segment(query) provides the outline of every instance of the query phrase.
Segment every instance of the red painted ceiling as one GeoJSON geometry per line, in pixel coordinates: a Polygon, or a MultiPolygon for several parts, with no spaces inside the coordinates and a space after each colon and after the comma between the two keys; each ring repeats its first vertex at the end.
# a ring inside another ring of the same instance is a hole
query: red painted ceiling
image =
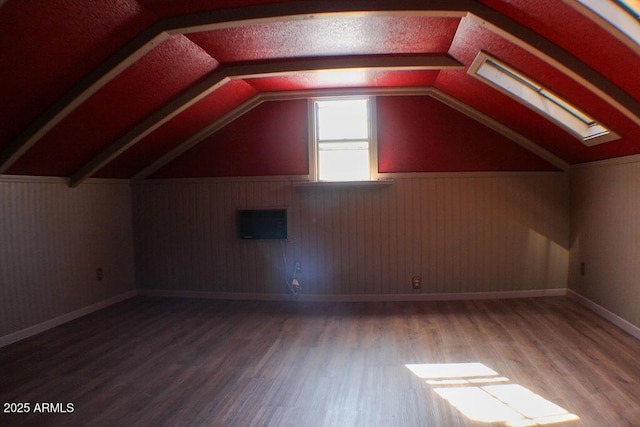
{"type": "Polygon", "coordinates": [[[219,119],[238,105],[248,100],[257,94],[256,90],[242,80],[234,80],[225,84],[162,126],[151,133],[129,149],[126,154],[116,158],[99,171],[95,176],[103,178],[128,178],[135,175],[147,166],[175,148],[177,141],[185,141],[211,123],[219,119]]]}
{"type": "Polygon", "coordinates": [[[626,143],[633,141],[640,142],[640,127],[619,113],[612,107],[592,92],[552,66],[522,48],[492,32],[475,20],[467,20],[461,24],[456,36],[456,40],[450,52],[452,56],[466,64],[472,62],[479,50],[488,51],[495,57],[545,85],[549,89],[568,100],[599,121],[623,135],[623,139],[599,146],[586,147],[579,141],[550,121],[538,114],[532,114],[529,109],[467,74],[466,71],[440,71],[434,86],[462,101],[466,104],[480,110],[504,123],[508,123],[510,128],[528,137],[539,145],[564,159],[569,163],[577,163],[624,155],[629,148],[626,143]]]}
{"type": "Polygon", "coordinates": [[[361,14],[359,15],[334,15],[304,20],[287,20],[243,26],[190,34],[189,38],[223,63],[243,61],[316,56],[417,53],[447,53],[459,22],[459,18],[437,18],[421,16],[373,16],[361,14]]]}
{"type": "Polygon", "coordinates": [[[30,150],[23,156],[24,161],[18,162],[7,171],[11,174],[49,174],[67,176],[71,174],[148,114],[153,111],[217,66],[216,61],[192,44],[182,34],[170,38],[124,71],[73,112],[47,134],[30,150]],[[55,162],[46,159],[55,152],[55,162]],[[34,166],[40,162],[39,168],[34,166]]]}
{"type": "Polygon", "coordinates": [[[484,0],[483,3],[518,20],[526,26],[546,37],[562,48],[572,53],[590,66],[633,95],[636,99],[640,99],[640,80],[636,70],[640,70],[640,55],[624,44],[620,43],[612,34],[605,32],[594,22],[584,18],[578,11],[565,2],[553,0],[539,0],[535,1],[525,0],[484,0]]]}
{"type": "Polygon", "coordinates": [[[307,119],[306,100],[294,100],[263,103],[245,114],[240,118],[214,134],[156,173],[152,178],[201,177],[263,176],[284,175],[301,175],[308,174],[308,149],[306,144],[307,132],[306,117],[307,119]],[[257,133],[262,138],[254,138],[257,133]]]}
{"type": "Polygon", "coordinates": [[[476,121],[430,97],[404,96],[390,96],[377,98],[378,124],[378,142],[379,172],[384,173],[433,171],[438,172],[504,170],[556,170],[553,166],[501,135],[488,129],[476,121]]]}
{"type": "MultiPolygon", "coordinates": [[[[212,155],[216,143],[226,159],[238,158],[241,149],[227,142],[241,137],[256,148],[265,141],[274,151],[264,153],[265,165],[242,166],[242,162],[214,159],[207,170],[194,166],[198,176],[300,174],[300,168],[270,157],[284,155],[276,142],[239,127],[230,117],[242,116],[242,105],[252,106],[252,99],[297,91],[319,94],[345,89],[402,91],[404,87],[433,89],[451,99],[513,131],[565,165],[640,153],[640,50],[582,10],[577,1],[481,0],[423,1],[413,0],[339,1],[197,0],[9,0],[0,2],[0,174],[65,176],[76,184],[89,177],[137,178],[162,175],[169,170],[188,170],[183,163],[197,153],[212,155]],[[467,74],[467,69],[479,51],[486,51],[569,100],[621,135],[620,139],[589,148],[545,118],[467,74]],[[455,60],[462,66],[454,69],[435,65],[428,69],[403,68],[404,61],[413,62],[417,57],[455,60]],[[390,58],[396,67],[376,69],[376,64],[390,58]],[[218,129],[218,137],[205,132],[211,127],[218,129]],[[360,68],[346,71],[333,68],[360,68]]],[[[496,132],[493,142],[483,139],[492,133],[483,131],[477,146],[465,149],[457,139],[460,168],[467,170],[548,170],[549,164],[496,132]],[[500,147],[501,160],[491,165],[472,155],[478,146],[500,147]]],[[[442,170],[432,159],[413,166],[392,166],[403,158],[420,159],[416,151],[428,130],[424,121],[397,121],[381,117],[382,131],[405,135],[409,139],[386,138],[392,146],[381,146],[380,169],[442,170]]],[[[290,117],[291,112],[271,101],[245,114],[278,122],[277,113],[290,117]]],[[[462,114],[448,115],[437,109],[455,128],[479,126],[462,114]]],[[[403,105],[381,109],[390,117],[396,117],[403,105]]],[[[453,152],[441,147],[433,152],[443,160],[453,152]]],[[[251,122],[255,129],[276,130],[251,122]]],[[[296,148],[299,141],[292,136],[289,142],[296,148]]],[[[392,105],[390,98],[380,105],[392,105]]]]}
{"type": "Polygon", "coordinates": [[[374,87],[378,88],[391,87],[428,87],[433,85],[440,71],[426,70],[383,71],[377,70],[325,70],[321,71],[302,72],[291,75],[255,78],[246,79],[245,81],[261,92],[288,91],[311,89],[354,88],[369,88],[374,87]]]}
{"type": "Polygon", "coordinates": [[[157,18],[134,0],[114,2],[76,0],[72,1],[9,1],[0,7],[0,93],[0,148],[14,138],[34,119],[68,90],[82,77],[157,18]]]}

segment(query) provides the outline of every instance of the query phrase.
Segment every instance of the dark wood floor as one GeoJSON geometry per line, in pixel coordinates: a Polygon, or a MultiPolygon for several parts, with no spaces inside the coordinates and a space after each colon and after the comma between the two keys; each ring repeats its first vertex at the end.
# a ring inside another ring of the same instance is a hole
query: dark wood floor
{"type": "Polygon", "coordinates": [[[410,364],[481,363],[514,383],[565,409],[580,420],[555,425],[640,426],[640,342],[571,300],[559,297],[500,301],[349,303],[255,302],[149,298],[137,297],[0,350],[0,401],[5,411],[8,402],[29,402],[31,414],[0,414],[0,425],[129,426],[436,426],[505,425],[504,421],[485,424],[473,421],[437,393],[440,388],[461,386],[429,384],[404,365],[410,364]],[[44,403],[73,404],[73,413],[32,413],[44,403]]]}

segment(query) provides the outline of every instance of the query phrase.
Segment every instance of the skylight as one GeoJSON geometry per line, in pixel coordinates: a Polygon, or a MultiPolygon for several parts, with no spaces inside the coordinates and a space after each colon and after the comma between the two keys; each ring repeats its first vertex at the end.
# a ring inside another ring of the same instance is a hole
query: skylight
{"type": "Polygon", "coordinates": [[[469,73],[551,120],[562,127],[586,145],[591,146],[621,138],[616,133],[607,128],[590,116],[569,102],[518,71],[481,51],[469,69],[469,73]]]}
{"type": "Polygon", "coordinates": [[[640,20],[640,0],[615,0],[619,5],[638,20],[640,20]]]}
{"type": "Polygon", "coordinates": [[[631,40],[636,44],[640,44],[640,0],[615,0],[611,1],[595,0],[576,0],[582,5],[606,21],[631,40]]]}

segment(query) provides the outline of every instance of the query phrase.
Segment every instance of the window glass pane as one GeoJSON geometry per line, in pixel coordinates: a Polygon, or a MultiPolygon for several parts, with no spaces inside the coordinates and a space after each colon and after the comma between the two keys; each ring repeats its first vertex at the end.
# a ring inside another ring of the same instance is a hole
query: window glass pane
{"type": "Polygon", "coordinates": [[[318,141],[335,140],[362,139],[368,139],[368,124],[367,99],[355,99],[353,100],[339,100],[317,101],[317,119],[318,141]]]}
{"type": "Polygon", "coordinates": [[[347,150],[321,150],[318,152],[319,158],[319,179],[322,181],[346,181],[369,180],[369,155],[368,150],[364,149],[356,150],[349,149],[347,150]]]}
{"type": "Polygon", "coordinates": [[[505,64],[481,52],[477,56],[468,72],[496,88],[562,127],[587,146],[591,146],[619,139],[619,135],[599,123],[571,103],[543,87],[531,79],[505,64]]]}

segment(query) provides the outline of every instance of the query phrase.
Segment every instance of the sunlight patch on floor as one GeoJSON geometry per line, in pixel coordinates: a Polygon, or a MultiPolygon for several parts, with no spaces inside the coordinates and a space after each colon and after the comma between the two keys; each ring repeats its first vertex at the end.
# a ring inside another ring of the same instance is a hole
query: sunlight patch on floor
{"type": "Polygon", "coordinates": [[[505,426],[518,427],[544,425],[579,420],[578,416],[549,401],[518,384],[508,383],[509,379],[481,363],[471,363],[411,364],[405,365],[408,369],[434,387],[433,391],[446,400],[454,407],[468,418],[475,421],[489,423],[503,422],[505,426]]]}

